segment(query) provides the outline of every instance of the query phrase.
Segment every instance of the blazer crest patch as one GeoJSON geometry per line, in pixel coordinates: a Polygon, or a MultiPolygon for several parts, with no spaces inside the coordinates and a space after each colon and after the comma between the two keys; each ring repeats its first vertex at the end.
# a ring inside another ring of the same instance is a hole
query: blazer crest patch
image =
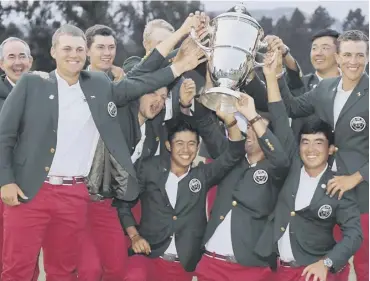
{"type": "Polygon", "coordinates": [[[192,179],[191,179],[189,183],[189,187],[190,191],[193,191],[191,192],[196,193],[200,191],[202,187],[201,183],[199,179],[194,178],[192,179]]]}
{"type": "Polygon", "coordinates": [[[321,219],[326,219],[330,217],[332,213],[332,208],[331,206],[326,204],[327,205],[323,205],[319,208],[318,213],[318,217],[321,219]]]}
{"type": "Polygon", "coordinates": [[[108,112],[111,117],[116,117],[117,115],[117,108],[114,102],[110,101],[112,102],[109,102],[107,108],[108,112]]]}
{"type": "Polygon", "coordinates": [[[351,118],[350,125],[351,129],[355,132],[359,132],[363,131],[366,127],[366,122],[363,117],[358,116],[351,118]]]}
{"type": "Polygon", "coordinates": [[[253,179],[255,182],[256,183],[260,185],[265,184],[268,180],[268,174],[265,170],[259,169],[260,170],[256,170],[253,175],[253,179]]]}

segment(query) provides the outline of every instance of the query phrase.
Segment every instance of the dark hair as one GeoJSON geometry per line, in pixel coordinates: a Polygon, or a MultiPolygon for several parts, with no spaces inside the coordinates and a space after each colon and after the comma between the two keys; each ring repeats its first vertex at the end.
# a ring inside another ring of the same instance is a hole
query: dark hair
{"type": "Polygon", "coordinates": [[[304,123],[299,133],[299,136],[298,143],[300,143],[303,134],[312,134],[323,133],[327,139],[328,141],[329,146],[333,144],[334,144],[334,133],[331,126],[327,123],[319,119],[315,119],[304,123]]]}
{"type": "Polygon", "coordinates": [[[97,35],[106,36],[113,36],[116,44],[116,39],[115,32],[110,27],[103,25],[97,24],[95,25],[90,27],[86,30],[85,34],[87,42],[87,46],[89,49],[94,41],[94,37],[97,35]]]}
{"type": "Polygon", "coordinates": [[[311,39],[312,42],[317,39],[323,37],[332,37],[334,40],[335,43],[336,41],[340,35],[340,33],[335,30],[331,29],[322,29],[314,34],[311,39]]]}
{"type": "Polygon", "coordinates": [[[350,30],[343,33],[343,34],[339,36],[336,42],[338,53],[340,50],[340,46],[341,42],[350,41],[357,41],[355,42],[361,41],[366,43],[367,47],[367,53],[369,53],[369,40],[368,38],[362,31],[358,30],[350,30]]]}
{"type": "Polygon", "coordinates": [[[167,126],[168,128],[168,141],[171,143],[176,134],[182,132],[188,131],[196,134],[196,138],[198,143],[200,142],[199,132],[189,123],[185,121],[182,119],[177,119],[173,125],[167,126]]]}

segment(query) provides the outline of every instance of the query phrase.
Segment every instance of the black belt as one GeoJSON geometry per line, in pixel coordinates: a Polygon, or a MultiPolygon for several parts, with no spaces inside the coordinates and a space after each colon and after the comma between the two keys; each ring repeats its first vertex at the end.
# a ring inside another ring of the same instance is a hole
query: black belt
{"type": "Polygon", "coordinates": [[[230,255],[226,256],[218,254],[213,252],[208,252],[210,251],[205,250],[204,254],[212,258],[214,258],[225,261],[231,263],[238,263],[235,257],[236,256],[230,255]]]}

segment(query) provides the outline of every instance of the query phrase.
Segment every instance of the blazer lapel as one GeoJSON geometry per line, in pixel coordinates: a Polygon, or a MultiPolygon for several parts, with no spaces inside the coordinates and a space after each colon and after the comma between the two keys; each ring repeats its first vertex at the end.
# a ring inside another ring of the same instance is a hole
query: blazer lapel
{"type": "Polygon", "coordinates": [[[329,117],[328,119],[333,129],[334,127],[334,101],[336,96],[338,84],[339,84],[341,78],[339,76],[339,78],[335,80],[335,81],[330,87],[328,92],[328,96],[329,102],[326,104],[328,105],[327,110],[329,115],[327,116],[329,117]]]}
{"type": "Polygon", "coordinates": [[[161,191],[163,197],[164,197],[166,204],[172,207],[167,194],[166,188],[166,184],[170,171],[170,160],[169,158],[160,156],[161,157],[160,174],[159,180],[158,182],[160,191],[161,191]]]}
{"type": "Polygon", "coordinates": [[[368,74],[364,73],[361,78],[359,82],[354,89],[350,95],[347,101],[341,111],[338,118],[337,123],[339,122],[339,121],[350,108],[354,105],[360,100],[362,99],[362,97],[368,93],[368,89],[369,85],[369,79],[368,74]]]}
{"type": "Polygon", "coordinates": [[[51,83],[48,83],[48,88],[46,92],[48,96],[47,97],[48,100],[50,105],[49,107],[51,111],[51,113],[53,125],[54,130],[57,131],[58,127],[59,109],[58,87],[58,85],[56,75],[54,70],[49,75],[49,79],[46,79],[51,83]]]}
{"type": "Polygon", "coordinates": [[[99,106],[100,104],[98,100],[99,98],[98,94],[94,94],[94,85],[91,84],[92,79],[91,81],[88,71],[82,71],[79,78],[80,86],[84,95],[85,95],[85,99],[88,104],[91,113],[96,126],[98,127],[100,124],[101,118],[99,118],[99,106]]]}

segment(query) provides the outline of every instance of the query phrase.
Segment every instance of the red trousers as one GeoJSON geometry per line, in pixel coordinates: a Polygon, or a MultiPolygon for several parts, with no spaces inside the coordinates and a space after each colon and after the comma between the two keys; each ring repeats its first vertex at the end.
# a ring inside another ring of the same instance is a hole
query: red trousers
{"type": "MultiPolygon", "coordinates": [[[[357,281],[369,281],[369,214],[361,214],[361,224],[363,235],[363,241],[361,246],[359,250],[355,253],[353,261],[355,272],[357,277],[357,281]]],[[[342,234],[338,225],[334,229],[334,236],[337,242],[342,239],[342,234]]]]}
{"type": "MultiPolygon", "coordinates": [[[[294,268],[290,267],[286,267],[280,266],[277,271],[273,273],[274,278],[271,280],[278,281],[305,281],[306,276],[301,276],[302,273],[305,267],[298,267],[294,268]]],[[[329,272],[328,273],[326,281],[348,281],[350,268],[349,270],[349,265],[347,265],[343,270],[335,274],[333,274],[329,272]]],[[[309,281],[314,281],[312,275],[309,281]]],[[[361,279],[357,279],[358,281],[362,281],[361,279]]]]}
{"type": "Polygon", "coordinates": [[[203,256],[197,267],[196,271],[196,275],[199,281],[260,281],[271,281],[272,277],[272,272],[269,267],[247,267],[236,263],[232,263],[228,262],[204,255],[203,256]]]}
{"type": "Polygon", "coordinates": [[[194,274],[190,272],[186,272],[180,263],[181,262],[172,262],[166,261],[161,258],[149,258],[145,256],[141,255],[134,255],[129,258],[128,269],[126,276],[125,281],[191,281],[194,274]]]}
{"type": "Polygon", "coordinates": [[[85,184],[77,184],[70,186],[57,186],[44,183],[35,197],[29,202],[14,207],[4,206],[4,213],[3,271],[1,277],[1,281],[27,281],[32,279],[38,262],[38,258],[41,248],[43,248],[46,277],[48,281],[75,281],[78,256],[78,246],[80,245],[84,228],[86,224],[88,193],[85,184]]]}
{"type": "Polygon", "coordinates": [[[127,245],[125,236],[119,220],[116,208],[111,206],[112,198],[96,202],[90,201],[88,207],[88,221],[84,239],[82,245],[81,253],[78,268],[78,279],[85,281],[120,281],[124,280],[128,258],[127,253],[127,245]]]}

